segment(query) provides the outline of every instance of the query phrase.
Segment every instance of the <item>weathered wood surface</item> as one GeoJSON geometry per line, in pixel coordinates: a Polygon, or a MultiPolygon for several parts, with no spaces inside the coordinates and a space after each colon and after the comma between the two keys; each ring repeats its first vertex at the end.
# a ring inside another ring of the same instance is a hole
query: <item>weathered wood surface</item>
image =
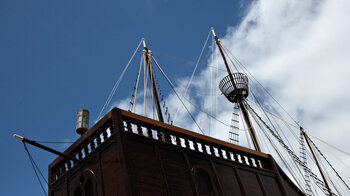
{"type": "Polygon", "coordinates": [[[173,195],[177,196],[204,195],[304,195],[275,164],[274,160],[267,154],[261,153],[189,131],[124,111],[118,109],[114,109],[88,131],[69,148],[65,152],[82,160],[82,163],[74,163],[59,157],[49,165],[49,195],[53,196],[66,195],[74,195],[82,189],[81,195],[89,195],[91,191],[95,195],[101,196],[118,195],[173,195]],[[203,182],[197,178],[202,175],[207,176],[209,180],[203,182]],[[85,191],[86,184],[93,188],[85,191]]]}

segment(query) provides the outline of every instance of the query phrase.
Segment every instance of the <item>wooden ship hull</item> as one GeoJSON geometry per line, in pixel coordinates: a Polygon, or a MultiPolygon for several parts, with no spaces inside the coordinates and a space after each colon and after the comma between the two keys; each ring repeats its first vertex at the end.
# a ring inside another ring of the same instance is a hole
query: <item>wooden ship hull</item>
{"type": "Polygon", "coordinates": [[[133,195],[144,195],[203,196],[216,195],[221,196],[244,195],[248,196],[269,195],[287,195],[291,196],[304,194],[287,176],[278,166],[275,161],[270,155],[239,146],[196,133],[116,108],[114,108],[67,149],[64,153],[78,158],[81,162],[72,161],[60,156],[49,165],[49,196],[67,196],[92,195],[96,196],[133,195]]]}

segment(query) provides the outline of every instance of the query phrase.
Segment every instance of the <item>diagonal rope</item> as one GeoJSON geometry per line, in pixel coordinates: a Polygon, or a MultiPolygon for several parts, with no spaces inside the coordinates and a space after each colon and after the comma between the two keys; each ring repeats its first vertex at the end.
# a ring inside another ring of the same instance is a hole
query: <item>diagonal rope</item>
{"type": "Polygon", "coordinates": [[[152,58],[159,69],[168,82],[178,98],[190,116],[196,125],[202,133],[202,134],[206,135],[205,134],[199,125],[196,121],[192,114],[191,114],[181,98],[180,97],[175,87],[167,76],[163,70],[157,62],[153,56],[152,57],[152,58]]]}
{"type": "Polygon", "coordinates": [[[317,151],[323,158],[332,169],[335,173],[337,176],[343,183],[347,188],[349,191],[350,189],[350,187],[348,185],[339,174],[326,158],[323,154],[315,144],[310,138],[310,136],[309,138],[307,134],[306,136],[308,137],[309,140],[317,151]]]}
{"type": "Polygon", "coordinates": [[[325,194],[329,194],[326,192],[328,192],[326,187],[323,181],[318,178],[317,175],[312,172],[311,169],[306,166],[299,158],[284,142],[266,123],[267,122],[263,121],[261,117],[255,112],[253,108],[252,109],[248,103],[246,103],[251,112],[262,122],[264,126],[268,129],[272,136],[274,136],[277,140],[285,149],[290,155],[295,162],[297,163],[306,170],[319,187],[325,194]]]}
{"type": "Polygon", "coordinates": [[[47,185],[48,183],[47,181],[40,170],[36,164],[29,151],[27,148],[25,143],[23,142],[24,147],[30,160],[30,162],[35,173],[41,187],[45,195],[47,196],[47,193],[41,181],[37,171],[38,170],[41,176],[44,180],[46,183],[47,185]]]}
{"type": "MultiPolygon", "coordinates": [[[[188,95],[187,94],[188,89],[191,84],[194,77],[194,75],[198,67],[198,65],[203,54],[205,48],[209,39],[211,32],[210,30],[209,33],[205,42],[204,46],[203,46],[200,54],[198,59],[196,63],[196,65],[193,71],[189,82],[188,83],[184,93],[184,96],[188,95]]],[[[180,107],[178,106],[177,110],[174,117],[173,122],[175,122],[180,107]]]]}
{"type": "Polygon", "coordinates": [[[321,139],[317,137],[312,135],[308,132],[307,133],[308,135],[325,144],[333,148],[334,149],[339,151],[340,152],[341,152],[350,157],[350,154],[347,152],[346,152],[343,150],[333,145],[328,143],[321,139]]]}
{"type": "Polygon", "coordinates": [[[134,57],[142,42],[142,40],[141,40],[134,52],[132,56],[129,60],[123,71],[113,87],[107,99],[98,116],[97,119],[98,120],[100,119],[102,114],[104,110],[109,104],[113,96],[121,81],[132,60],[134,57]]]}

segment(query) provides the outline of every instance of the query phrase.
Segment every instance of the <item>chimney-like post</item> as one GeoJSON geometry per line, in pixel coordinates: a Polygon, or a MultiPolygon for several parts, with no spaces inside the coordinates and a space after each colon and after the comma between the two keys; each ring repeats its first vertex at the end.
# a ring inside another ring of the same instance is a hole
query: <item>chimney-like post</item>
{"type": "Polygon", "coordinates": [[[89,112],[88,110],[84,108],[85,106],[84,104],[82,109],[78,110],[77,115],[76,132],[81,135],[83,135],[89,128],[89,112]]]}

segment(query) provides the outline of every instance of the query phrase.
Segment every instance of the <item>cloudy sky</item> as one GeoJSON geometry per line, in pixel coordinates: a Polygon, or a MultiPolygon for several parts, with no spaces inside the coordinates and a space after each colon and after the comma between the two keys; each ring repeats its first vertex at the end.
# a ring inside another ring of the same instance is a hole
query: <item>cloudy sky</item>
{"type": "MultiPolygon", "coordinates": [[[[45,1],[35,1],[31,3],[19,1],[1,1],[0,6],[0,63],[1,131],[1,154],[9,160],[1,163],[2,168],[10,168],[6,172],[8,179],[1,179],[6,195],[23,195],[29,190],[35,195],[41,194],[40,187],[36,180],[22,145],[11,138],[14,132],[36,140],[63,141],[71,141],[77,138],[74,132],[75,112],[85,103],[91,114],[91,122],[96,119],[110,90],[142,37],[146,37],[148,45],[165,71],[179,82],[186,86],[194,68],[193,64],[171,60],[157,54],[165,54],[193,61],[197,60],[212,25],[222,42],[258,80],[262,83],[284,108],[312,134],[348,152],[350,148],[346,135],[348,129],[350,90],[347,86],[349,82],[350,25],[348,21],[350,2],[345,0],[301,1],[294,0],[280,1],[275,0],[245,1],[215,3],[210,1],[197,2],[193,1],[176,2],[162,1],[147,1],[140,3],[135,1],[75,2],[65,1],[58,3],[49,3],[45,1]],[[15,188],[19,184],[23,185],[21,189],[15,188]]],[[[216,96],[206,96],[188,92],[187,96],[196,104],[201,106],[221,120],[229,124],[232,107],[219,92],[215,84],[225,73],[212,67],[223,68],[217,53],[211,54],[212,41],[210,38],[201,60],[201,64],[210,66],[199,66],[190,88],[194,91],[216,96]]],[[[108,108],[116,105],[128,108],[140,57],[138,53],[108,108]]],[[[206,134],[226,140],[228,130],[187,104],[189,108],[206,134]]],[[[47,172],[47,165],[56,157],[31,147],[32,154],[44,172],[47,172]]],[[[164,82],[164,94],[171,114],[175,116],[179,102],[164,82]]],[[[189,118],[184,110],[180,109],[177,115],[175,124],[198,131],[197,127],[189,118]]],[[[350,181],[350,170],[337,160],[335,165],[345,175],[345,180],[350,181]]],[[[344,154],[338,154],[345,163],[350,161],[344,154]]],[[[58,145],[53,147],[62,151],[66,146],[58,145]]],[[[240,139],[243,145],[247,145],[242,133],[240,139]]],[[[327,151],[327,147],[319,143],[321,149],[327,151]]],[[[177,85],[179,91],[183,92],[184,88],[177,85]]]]}

